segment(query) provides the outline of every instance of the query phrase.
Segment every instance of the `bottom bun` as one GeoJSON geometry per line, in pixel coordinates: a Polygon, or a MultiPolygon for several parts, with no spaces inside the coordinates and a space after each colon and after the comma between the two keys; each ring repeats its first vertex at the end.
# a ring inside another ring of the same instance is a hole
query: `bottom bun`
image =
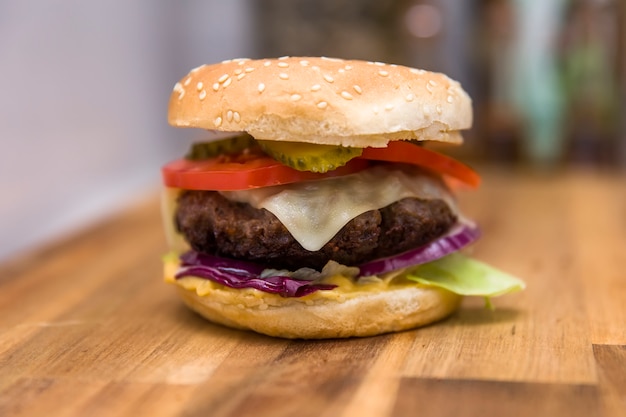
{"type": "Polygon", "coordinates": [[[212,288],[207,294],[199,295],[192,286],[179,285],[178,289],[184,302],[193,310],[212,322],[239,329],[245,329],[271,336],[287,338],[315,339],[357,337],[370,336],[420,327],[442,319],[453,313],[459,306],[462,297],[446,290],[433,287],[405,286],[378,291],[364,291],[352,293],[347,296],[330,297],[313,294],[300,298],[285,298],[272,294],[267,294],[254,290],[236,290],[224,287],[212,288]]]}

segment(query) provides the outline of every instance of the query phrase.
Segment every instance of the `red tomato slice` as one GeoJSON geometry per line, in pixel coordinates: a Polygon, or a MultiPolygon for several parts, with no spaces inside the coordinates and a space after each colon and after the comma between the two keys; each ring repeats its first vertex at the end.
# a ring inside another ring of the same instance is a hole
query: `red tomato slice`
{"type": "Polygon", "coordinates": [[[373,160],[404,163],[420,166],[446,176],[451,177],[473,188],[477,188],[481,181],[480,176],[471,168],[452,158],[405,141],[391,141],[386,148],[365,148],[360,158],[369,160],[373,160]]]}
{"type": "Polygon", "coordinates": [[[195,161],[180,159],[169,163],[162,168],[163,181],[166,186],[194,190],[205,190],[228,191],[239,190],[292,183],[302,181],[319,179],[350,174],[367,168],[369,164],[366,159],[354,159],[345,165],[327,173],[317,173],[295,170],[267,156],[246,157],[244,160],[226,161],[222,158],[213,158],[205,160],[195,161]]]}

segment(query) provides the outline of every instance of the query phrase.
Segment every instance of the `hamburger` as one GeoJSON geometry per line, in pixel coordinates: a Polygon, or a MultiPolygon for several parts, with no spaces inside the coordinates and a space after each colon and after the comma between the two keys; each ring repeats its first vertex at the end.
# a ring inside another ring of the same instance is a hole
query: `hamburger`
{"type": "Polygon", "coordinates": [[[472,102],[460,85],[443,74],[383,63],[312,57],[286,57],[260,60],[238,59],[197,67],[175,84],[169,103],[168,120],[172,126],[207,130],[207,140],[193,144],[187,155],[162,167],[164,185],[163,212],[170,252],[164,257],[165,280],[175,285],[185,304],[208,320],[227,326],[285,338],[329,338],[367,336],[415,328],[443,319],[456,311],[463,295],[493,296],[523,288],[522,281],[459,253],[479,237],[479,228],[461,213],[453,194],[458,187],[477,188],[481,178],[470,167],[428,148],[428,143],[462,144],[461,130],[472,127],[472,102]]]}

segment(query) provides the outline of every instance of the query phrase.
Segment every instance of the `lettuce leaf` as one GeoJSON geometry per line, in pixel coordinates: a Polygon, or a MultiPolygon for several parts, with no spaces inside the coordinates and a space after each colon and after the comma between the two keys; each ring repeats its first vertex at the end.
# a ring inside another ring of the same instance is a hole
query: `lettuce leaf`
{"type": "Polygon", "coordinates": [[[421,284],[440,287],[461,295],[485,297],[487,307],[492,308],[490,298],[499,296],[504,294],[523,290],[526,285],[522,280],[479,261],[469,258],[457,252],[431,262],[421,265],[408,271],[406,278],[421,284]]]}

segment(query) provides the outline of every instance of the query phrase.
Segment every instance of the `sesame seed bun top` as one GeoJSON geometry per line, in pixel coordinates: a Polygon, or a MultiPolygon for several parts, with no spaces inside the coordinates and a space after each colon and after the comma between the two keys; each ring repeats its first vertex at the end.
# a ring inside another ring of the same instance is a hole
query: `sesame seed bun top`
{"type": "Polygon", "coordinates": [[[385,147],[388,141],[399,139],[433,140],[442,142],[461,143],[462,138],[458,131],[472,126],[471,99],[457,82],[442,74],[395,65],[361,61],[311,57],[285,57],[259,60],[239,59],[197,67],[175,85],[170,99],[168,119],[171,125],[179,127],[191,127],[230,132],[246,131],[257,139],[306,142],[360,147],[371,146],[385,147]]]}

